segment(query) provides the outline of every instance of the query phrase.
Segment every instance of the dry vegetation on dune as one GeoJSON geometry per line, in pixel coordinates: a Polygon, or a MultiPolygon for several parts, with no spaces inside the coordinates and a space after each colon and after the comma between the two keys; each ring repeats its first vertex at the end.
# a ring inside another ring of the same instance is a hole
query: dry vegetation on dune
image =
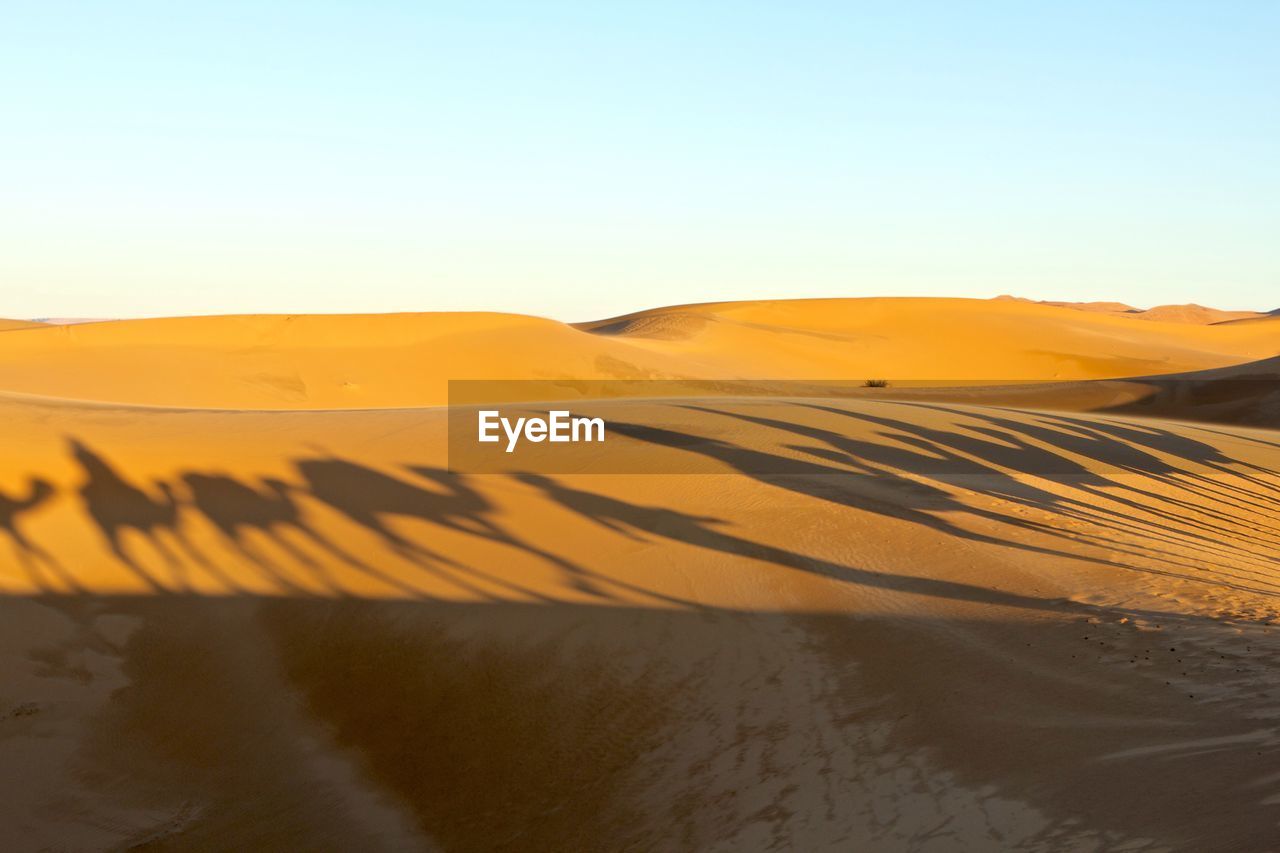
{"type": "Polygon", "coordinates": [[[687,306],[575,327],[506,315],[190,319],[4,331],[0,351],[0,847],[16,850],[987,850],[1269,850],[1279,821],[1280,683],[1280,435],[1273,428],[1275,319],[1202,326],[1003,301],[852,300],[687,306]],[[609,464],[595,472],[478,474],[448,468],[442,384],[465,364],[476,378],[843,378],[888,375],[891,384],[835,396],[593,401],[610,425],[609,464]],[[928,390],[897,379],[948,379],[1073,379],[1060,384],[928,390]],[[1141,377],[1185,371],[1167,389],[1141,377]]]}

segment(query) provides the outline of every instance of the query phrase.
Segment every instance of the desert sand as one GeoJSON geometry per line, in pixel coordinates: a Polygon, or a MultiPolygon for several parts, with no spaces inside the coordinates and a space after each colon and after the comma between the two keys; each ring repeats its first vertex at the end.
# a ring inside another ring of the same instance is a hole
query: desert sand
{"type": "MultiPolygon", "coordinates": [[[[1260,312],[1222,310],[1195,304],[1161,305],[1143,309],[1119,302],[1085,302],[1041,301],[1034,304],[1064,307],[1082,311],[1102,313],[1125,318],[1155,321],[1207,325],[1268,318],[1274,316],[1275,312],[1266,313],[1260,312]]],[[[998,300],[1028,302],[1032,301],[1010,296],[1001,296],[998,300]]]]}
{"type": "Polygon", "coordinates": [[[221,317],[2,327],[0,354],[0,845],[6,850],[1120,850],[1271,851],[1280,835],[1280,452],[1275,403],[1280,316],[1194,322],[1007,300],[854,299],[686,305],[574,325],[507,314],[221,317]],[[749,394],[690,393],[675,399],[577,399],[619,427],[606,471],[634,464],[650,474],[450,471],[446,448],[448,380],[748,380],[749,394]],[[890,379],[889,388],[842,388],[870,377],[890,379]]]}
{"type": "Polygon", "coordinates": [[[1148,322],[1009,300],[919,299],[784,300],[780,301],[677,306],[575,326],[521,315],[461,313],[342,316],[253,316],[122,321],[28,328],[0,336],[0,389],[59,398],[193,408],[288,409],[419,407],[446,403],[448,379],[755,379],[804,380],[882,378],[936,382],[1009,382],[1134,377],[1218,368],[1275,356],[1280,315],[1255,322],[1202,325],[1148,322]]]}

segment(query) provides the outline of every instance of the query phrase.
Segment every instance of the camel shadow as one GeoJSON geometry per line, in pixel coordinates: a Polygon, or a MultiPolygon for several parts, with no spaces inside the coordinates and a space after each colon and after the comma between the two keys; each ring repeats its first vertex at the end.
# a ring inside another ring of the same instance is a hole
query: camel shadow
{"type": "Polygon", "coordinates": [[[566,588],[603,600],[617,598],[605,588],[610,585],[670,602],[678,600],[600,574],[526,540],[497,521],[497,507],[460,474],[429,466],[409,465],[404,468],[422,482],[413,482],[352,460],[331,455],[293,460],[301,481],[295,490],[312,498],[378,537],[390,550],[452,584],[484,599],[495,596],[472,581],[476,580],[534,600],[553,601],[546,593],[472,565],[465,565],[421,544],[391,526],[395,519],[416,521],[474,538],[535,557],[558,571],[566,588]]]}
{"type": "MultiPolygon", "coordinates": [[[[129,482],[121,472],[101,455],[77,439],[68,439],[72,457],[80,467],[83,477],[78,490],[85,511],[99,530],[112,554],[157,593],[173,591],[151,572],[124,546],[123,535],[130,530],[141,535],[166,564],[178,589],[190,588],[189,580],[183,560],[165,540],[165,534],[196,563],[217,574],[216,567],[191,545],[180,527],[180,503],[169,484],[159,480],[154,482],[158,497],[129,482]]],[[[223,574],[220,578],[224,583],[228,580],[223,574]]]]}
{"type": "Polygon", "coordinates": [[[11,496],[0,490],[0,528],[11,542],[15,555],[38,587],[44,586],[41,565],[57,577],[72,591],[81,592],[82,588],[75,578],[51,553],[27,536],[17,523],[18,517],[29,513],[46,504],[56,493],[55,487],[48,481],[40,477],[33,476],[28,478],[25,496],[11,496]]]}
{"type": "MultiPolygon", "coordinates": [[[[1255,488],[1274,472],[1259,466],[1245,469],[1218,449],[1167,431],[1038,413],[1028,422],[1001,413],[900,402],[902,406],[934,408],[971,419],[963,428],[947,429],[813,403],[791,404],[879,427],[875,440],[806,422],[693,405],[680,408],[784,431],[805,441],[768,450],[654,426],[617,422],[610,428],[621,435],[707,457],[762,483],[815,499],[912,523],[972,542],[1201,582],[1208,581],[1267,596],[1278,593],[1269,576],[1249,571],[1246,555],[1274,563],[1274,556],[1224,545],[1229,507],[1266,506],[1270,498],[1255,488]],[[1040,510],[1095,525],[1094,529],[1071,528],[959,499],[957,482],[1019,508],[1040,510]],[[1236,561],[1207,570],[1160,546],[1172,542],[1236,561]],[[1018,534],[976,531],[959,523],[966,515],[1009,526],[1018,534]],[[1107,554],[1088,557],[1057,543],[1071,541],[1105,545],[1107,554]],[[1212,503],[1197,518],[1185,519],[1187,492],[1212,503]],[[1141,533],[1149,541],[1133,546],[1104,538],[1105,533],[1141,533]],[[1156,567],[1125,560],[1125,555],[1164,558],[1156,567]],[[1207,466],[1213,477],[1193,476],[1183,461],[1207,466]],[[1064,482],[1070,489],[1047,488],[1034,479],[1064,482]],[[1155,484],[1184,487],[1184,492],[1154,491],[1155,484]],[[1090,459],[1106,460],[1108,468],[1085,465],[1090,459]]],[[[352,568],[410,597],[428,597],[424,587],[384,563],[389,554],[480,600],[498,600],[508,593],[543,602],[557,599],[545,585],[534,589],[514,572],[483,569],[450,556],[442,544],[461,535],[492,546],[500,566],[502,549],[530,556],[557,571],[563,588],[603,600],[618,600],[622,591],[687,608],[697,604],[648,588],[643,579],[608,574],[542,547],[503,521],[501,507],[465,475],[421,464],[385,470],[327,452],[292,459],[293,476],[239,478],[220,471],[189,470],[141,484],[80,440],[67,440],[81,477],[74,490],[111,553],[155,591],[171,591],[137,554],[139,536],[170,570],[175,586],[189,588],[187,566],[194,560],[228,589],[245,591],[231,576],[194,547],[184,532],[184,523],[204,518],[233,552],[287,593],[307,594],[289,573],[310,572],[329,593],[347,595],[334,569],[352,568]],[[317,523],[314,513],[335,514],[379,543],[377,559],[331,527],[317,523]]],[[[953,599],[1032,609],[1071,607],[1063,601],[1020,596],[953,581],[903,576],[824,560],[743,536],[721,519],[627,501],[579,489],[544,476],[520,473],[515,480],[592,523],[631,540],[666,540],[857,584],[953,599]]],[[[73,587],[73,580],[54,557],[22,532],[17,519],[49,501],[55,487],[34,477],[23,495],[0,495],[0,525],[34,578],[42,567],[73,587]]]]}

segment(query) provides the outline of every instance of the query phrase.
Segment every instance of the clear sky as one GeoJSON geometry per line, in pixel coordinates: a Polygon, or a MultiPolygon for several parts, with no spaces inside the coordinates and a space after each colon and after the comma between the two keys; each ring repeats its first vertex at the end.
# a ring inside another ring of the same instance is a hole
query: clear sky
{"type": "Polygon", "coordinates": [[[427,0],[151,1],[6,3],[0,28],[0,316],[143,316],[196,313],[496,309],[579,320],[677,302],[795,296],[953,295],[1122,300],[1141,305],[1193,301],[1229,308],[1280,308],[1280,3],[1231,0],[836,2],[431,2],[427,0]]]}

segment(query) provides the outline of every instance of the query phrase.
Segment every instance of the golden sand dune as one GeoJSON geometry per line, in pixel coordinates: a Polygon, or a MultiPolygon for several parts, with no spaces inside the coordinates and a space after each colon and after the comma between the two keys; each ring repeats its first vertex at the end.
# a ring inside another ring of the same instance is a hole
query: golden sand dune
{"type": "Polygon", "coordinates": [[[1280,356],[1207,370],[1127,378],[997,385],[931,386],[903,382],[888,389],[850,389],[845,395],[940,403],[966,403],[1078,412],[1112,412],[1148,417],[1227,424],[1251,425],[1275,428],[1280,422],[1280,356]]]}
{"type": "Polygon", "coordinates": [[[1146,322],[1020,302],[845,300],[684,306],[579,326],[502,314],[176,319],[13,330],[0,345],[0,847],[6,850],[1029,850],[1271,850],[1280,813],[1276,760],[1280,752],[1280,432],[1240,425],[1242,399],[1264,413],[1266,396],[1204,401],[1240,378],[1270,388],[1280,319],[1207,326],[1146,322]],[[962,389],[863,388],[841,396],[575,400],[610,423],[607,444],[582,450],[581,474],[523,468],[489,475],[447,465],[446,378],[645,378],[843,379],[877,375],[929,379],[1130,379],[962,389]],[[1046,408],[1113,409],[1163,393],[1147,375],[1179,373],[1156,418],[1046,408]]]}
{"type": "Polygon", "coordinates": [[[474,313],[344,316],[237,316],[118,321],[28,330],[0,346],[0,389],[60,397],[169,406],[228,408],[362,408],[440,404],[446,401],[446,379],[560,376],[638,376],[678,370],[678,365],[661,355],[638,354],[626,345],[598,341],[557,322],[515,315],[474,313]]]}
{"type": "Polygon", "coordinates": [[[7,331],[40,327],[45,324],[33,321],[13,320],[0,318],[0,331],[7,331]]]}
{"type": "Polygon", "coordinates": [[[662,309],[573,327],[550,320],[506,314],[420,314],[348,316],[242,316],[121,321],[26,329],[0,336],[0,390],[67,398],[181,407],[277,409],[371,408],[443,404],[447,399],[447,379],[716,379],[1010,381],[1071,380],[1148,375],[1214,368],[1278,355],[1279,317],[1263,323],[1202,326],[1168,323],[1132,323],[1120,318],[1020,302],[941,299],[854,299],[727,303],[662,309]]]}
{"type": "Polygon", "coordinates": [[[716,364],[732,356],[734,375],[755,378],[847,378],[888,376],[899,379],[978,380],[1109,378],[1215,367],[1277,354],[1277,326],[1203,327],[1169,324],[1134,324],[1117,317],[1089,314],[1036,304],[991,300],[885,298],[719,303],[659,309],[577,326],[608,337],[623,337],[656,352],[679,354],[696,364],[716,364]]]}
{"type": "Polygon", "coordinates": [[[1240,311],[1225,311],[1194,304],[1185,305],[1164,305],[1138,312],[1133,316],[1142,319],[1164,322],[1173,322],[1199,324],[1214,324],[1252,319],[1262,319],[1271,315],[1256,312],[1240,311]]]}
{"type": "MultiPolygon", "coordinates": [[[[1206,325],[1267,318],[1270,314],[1248,311],[1226,311],[1196,304],[1162,305],[1146,309],[1140,309],[1123,303],[1113,302],[1086,302],[1039,301],[1034,304],[1054,306],[1089,312],[1102,313],[1125,318],[1151,321],[1206,325]]],[[[1028,302],[1032,301],[1010,296],[1001,296],[996,300],[1028,302]]]]}

